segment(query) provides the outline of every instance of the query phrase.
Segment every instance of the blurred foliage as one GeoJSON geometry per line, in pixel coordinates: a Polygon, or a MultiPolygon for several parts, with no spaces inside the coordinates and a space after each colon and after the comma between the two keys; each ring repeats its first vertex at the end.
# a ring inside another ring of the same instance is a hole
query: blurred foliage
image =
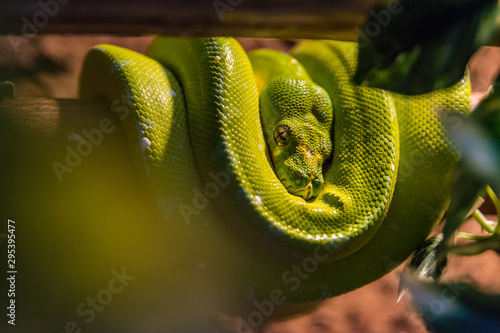
{"type": "Polygon", "coordinates": [[[486,44],[492,36],[494,31],[498,5],[496,0],[460,0],[456,1],[446,0],[437,1],[425,0],[403,0],[376,7],[371,11],[363,29],[359,31],[359,63],[355,78],[356,83],[380,88],[404,94],[420,94],[451,86],[463,77],[466,64],[471,55],[481,46],[486,44]]]}
{"type": "MultiPolygon", "coordinates": [[[[495,193],[500,193],[500,85],[499,88],[494,88],[492,93],[482,101],[471,115],[467,118],[463,117],[459,125],[448,129],[452,138],[461,150],[462,156],[453,182],[451,186],[451,200],[448,214],[448,218],[443,230],[445,240],[450,239],[466,218],[477,197],[486,190],[497,208],[497,214],[500,204],[495,193]]],[[[495,85],[500,82],[500,76],[496,81],[495,85]]]]}
{"type": "MultiPolygon", "coordinates": [[[[451,255],[476,255],[485,251],[495,251],[500,255],[500,227],[498,221],[488,221],[480,211],[481,197],[488,196],[500,214],[500,201],[497,196],[500,191],[500,75],[495,82],[493,91],[482,101],[471,115],[460,117],[460,123],[446,129],[462,153],[451,186],[450,204],[442,234],[428,239],[412,256],[403,271],[399,292],[399,300],[408,289],[412,291],[414,303],[431,331],[439,332],[500,332],[500,295],[485,294],[466,284],[445,284],[437,282],[443,274],[451,255]],[[475,235],[458,231],[461,225],[472,217],[481,225],[485,234],[475,235]]],[[[371,86],[410,95],[425,93],[450,86],[462,78],[469,58],[479,47],[486,45],[494,33],[498,7],[498,0],[443,0],[439,1],[421,0],[402,0],[375,7],[369,14],[363,29],[359,31],[359,62],[355,80],[358,84],[371,86]]]]}
{"type": "Polygon", "coordinates": [[[417,309],[424,319],[430,331],[441,333],[468,333],[472,332],[481,333],[489,333],[500,332],[500,295],[493,295],[480,292],[468,285],[459,283],[455,284],[441,284],[427,283],[413,280],[408,282],[413,295],[413,301],[417,309]]]}

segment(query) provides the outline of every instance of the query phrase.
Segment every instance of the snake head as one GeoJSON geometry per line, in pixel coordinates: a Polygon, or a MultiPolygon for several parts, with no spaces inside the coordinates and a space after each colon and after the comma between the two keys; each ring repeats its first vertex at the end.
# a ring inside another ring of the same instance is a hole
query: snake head
{"type": "Polygon", "coordinates": [[[317,196],[323,183],[323,166],[332,154],[332,147],[331,132],[333,116],[333,111],[330,98],[324,89],[309,81],[290,78],[279,77],[269,81],[262,89],[260,97],[261,120],[263,125],[266,140],[276,175],[290,193],[308,200],[317,196]]]}

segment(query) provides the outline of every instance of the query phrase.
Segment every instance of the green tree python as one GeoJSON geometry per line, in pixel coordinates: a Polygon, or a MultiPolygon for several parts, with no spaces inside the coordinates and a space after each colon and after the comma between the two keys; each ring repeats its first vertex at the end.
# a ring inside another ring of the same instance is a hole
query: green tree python
{"type": "Polygon", "coordinates": [[[448,183],[459,155],[445,132],[444,123],[453,126],[458,120],[453,113],[469,113],[470,84],[467,76],[451,88],[416,96],[405,96],[373,88],[355,85],[352,80],[357,64],[358,45],[352,42],[306,41],[296,45],[288,55],[275,51],[258,50],[247,55],[236,40],[229,38],[207,38],[197,39],[156,37],[145,55],[111,45],[98,45],[86,55],[81,76],[81,97],[105,97],[122,120],[130,147],[140,168],[154,191],[170,232],[179,234],[186,246],[185,259],[198,267],[201,276],[214,277],[230,289],[252,297],[280,302],[302,302],[323,299],[355,289],[380,277],[405,260],[442,217],[448,204],[448,183]]]}

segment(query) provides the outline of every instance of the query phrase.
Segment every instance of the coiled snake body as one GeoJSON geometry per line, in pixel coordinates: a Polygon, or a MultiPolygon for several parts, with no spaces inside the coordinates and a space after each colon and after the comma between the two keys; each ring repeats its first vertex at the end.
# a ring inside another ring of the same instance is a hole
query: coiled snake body
{"type": "Polygon", "coordinates": [[[105,96],[113,106],[127,109],[123,124],[137,161],[146,174],[157,196],[162,213],[172,229],[182,233],[202,271],[216,276],[230,286],[256,297],[268,297],[271,292],[279,289],[289,302],[316,300],[346,292],[378,278],[404,260],[443,215],[448,201],[447,185],[458,155],[444,131],[443,121],[457,121],[441,110],[464,113],[469,111],[469,83],[467,77],[449,89],[418,96],[405,96],[353,84],[352,77],[357,65],[357,44],[348,42],[310,41],[299,44],[291,51],[292,57],[275,53],[253,53],[248,57],[237,42],[230,38],[185,39],[158,37],[154,41],[145,55],[111,45],[96,46],[86,57],[81,78],[82,97],[105,96]],[[292,154],[277,150],[294,143],[292,154]],[[273,112],[283,115],[278,119],[269,115],[273,112]],[[289,156],[300,153],[308,159],[289,156]],[[262,89],[260,112],[258,92],[262,89]],[[306,273],[299,275],[296,266],[306,273]]]}

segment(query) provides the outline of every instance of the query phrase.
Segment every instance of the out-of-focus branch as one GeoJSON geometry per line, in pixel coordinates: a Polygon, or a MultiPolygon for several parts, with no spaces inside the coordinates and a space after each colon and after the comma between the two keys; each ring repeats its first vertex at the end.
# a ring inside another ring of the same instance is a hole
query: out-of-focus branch
{"type": "Polygon", "coordinates": [[[307,1],[263,0],[197,0],[167,1],[149,0],[142,1],[132,0],[85,1],[69,0],[18,0],[0,2],[0,34],[24,35],[29,34],[122,34],[129,35],[160,34],[182,36],[223,36],[228,35],[236,37],[270,37],[287,39],[294,38],[326,38],[352,40],[356,37],[356,27],[361,27],[369,10],[376,0],[311,0],[307,1]]]}

